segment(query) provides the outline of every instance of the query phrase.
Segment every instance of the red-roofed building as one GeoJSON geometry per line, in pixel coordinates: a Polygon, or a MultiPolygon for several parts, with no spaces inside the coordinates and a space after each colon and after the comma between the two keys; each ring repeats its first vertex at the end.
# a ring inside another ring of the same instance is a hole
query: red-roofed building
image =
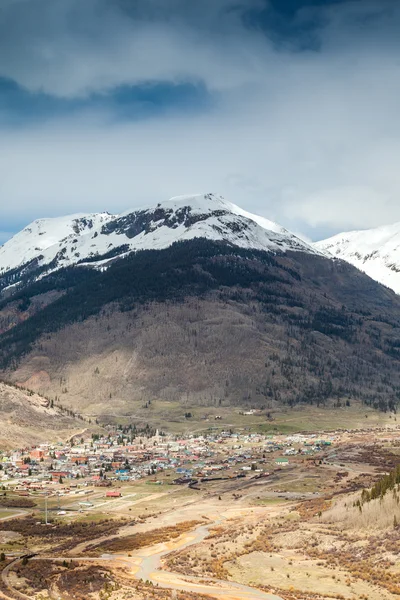
{"type": "Polygon", "coordinates": [[[30,458],[32,459],[39,460],[42,458],[44,458],[44,451],[39,449],[35,449],[30,452],[30,458]]]}
{"type": "Polygon", "coordinates": [[[119,491],[114,490],[112,491],[107,491],[106,493],[106,497],[113,498],[117,498],[121,497],[121,492],[119,491]]]}

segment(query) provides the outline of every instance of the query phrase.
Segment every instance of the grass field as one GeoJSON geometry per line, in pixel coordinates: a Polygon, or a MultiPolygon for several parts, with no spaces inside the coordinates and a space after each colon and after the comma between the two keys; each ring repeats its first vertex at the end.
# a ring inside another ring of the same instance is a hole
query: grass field
{"type": "MultiPolygon", "coordinates": [[[[377,426],[395,425],[397,416],[373,410],[354,401],[350,407],[335,408],[301,405],[291,409],[287,408],[266,410],[259,414],[246,416],[241,414],[238,407],[183,407],[177,402],[161,402],[153,401],[148,409],[143,409],[133,422],[146,423],[172,433],[181,434],[200,433],[214,430],[219,431],[228,429],[247,430],[251,432],[288,434],[303,431],[324,431],[338,429],[353,429],[377,426]],[[193,417],[187,418],[183,415],[189,411],[193,417]],[[272,420],[267,418],[267,412],[271,413],[272,420]],[[221,420],[215,420],[215,416],[221,416],[221,420]]],[[[132,422],[132,418],[118,418],[118,422],[126,425],[132,422]]]]}
{"type": "Polygon", "coordinates": [[[13,515],[18,514],[24,511],[26,509],[7,509],[4,508],[0,509],[0,520],[4,518],[11,518],[13,515]]]}

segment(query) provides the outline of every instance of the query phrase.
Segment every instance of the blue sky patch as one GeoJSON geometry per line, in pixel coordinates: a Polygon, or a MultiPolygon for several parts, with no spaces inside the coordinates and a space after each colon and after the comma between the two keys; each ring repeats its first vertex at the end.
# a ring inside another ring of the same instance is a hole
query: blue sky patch
{"type": "Polygon", "coordinates": [[[163,116],[174,112],[185,113],[194,113],[209,110],[215,101],[208,92],[204,85],[187,83],[183,84],[161,83],[157,82],[138,86],[121,85],[105,92],[93,94],[81,99],[73,99],[61,98],[41,92],[31,92],[21,87],[12,80],[5,78],[0,78],[0,124],[9,126],[22,125],[63,117],[68,117],[86,111],[105,111],[111,120],[121,120],[130,121],[152,117],[163,116]]]}

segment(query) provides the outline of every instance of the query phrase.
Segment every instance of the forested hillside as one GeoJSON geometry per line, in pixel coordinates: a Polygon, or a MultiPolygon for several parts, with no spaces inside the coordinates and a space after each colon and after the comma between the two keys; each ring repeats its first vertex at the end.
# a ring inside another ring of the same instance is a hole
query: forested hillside
{"type": "Polygon", "coordinates": [[[62,270],[4,300],[0,309],[0,324],[11,305],[18,315],[0,337],[0,360],[4,376],[32,387],[82,411],[126,413],[150,399],[175,401],[182,404],[268,406],[288,404],[333,402],[343,404],[358,400],[384,410],[395,408],[400,397],[400,298],[346,263],[296,252],[279,255],[261,251],[241,249],[228,244],[198,239],[177,243],[161,251],[142,251],[117,261],[105,272],[78,267],[62,270]],[[40,306],[37,297],[47,299],[40,306]]]}

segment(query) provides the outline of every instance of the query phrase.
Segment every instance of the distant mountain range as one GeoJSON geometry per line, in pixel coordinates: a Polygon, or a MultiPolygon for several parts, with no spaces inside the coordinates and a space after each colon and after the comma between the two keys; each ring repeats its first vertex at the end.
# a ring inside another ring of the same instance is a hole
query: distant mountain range
{"type": "Polygon", "coordinates": [[[377,281],[387,286],[400,295],[400,222],[395,224],[367,230],[353,231],[338,234],[328,239],[316,243],[315,247],[320,251],[327,252],[332,256],[346,261],[358,268],[377,281]]]}
{"type": "Polygon", "coordinates": [[[121,415],[161,420],[180,419],[190,406],[230,406],[263,407],[267,412],[278,406],[328,403],[343,406],[359,401],[383,410],[394,410],[400,401],[400,297],[330,251],[324,244],[310,245],[277,224],[247,212],[214,194],[181,197],[117,216],[104,213],[35,221],[0,248],[0,377],[41,394],[77,412],[94,417],[117,418],[121,415]]]}

